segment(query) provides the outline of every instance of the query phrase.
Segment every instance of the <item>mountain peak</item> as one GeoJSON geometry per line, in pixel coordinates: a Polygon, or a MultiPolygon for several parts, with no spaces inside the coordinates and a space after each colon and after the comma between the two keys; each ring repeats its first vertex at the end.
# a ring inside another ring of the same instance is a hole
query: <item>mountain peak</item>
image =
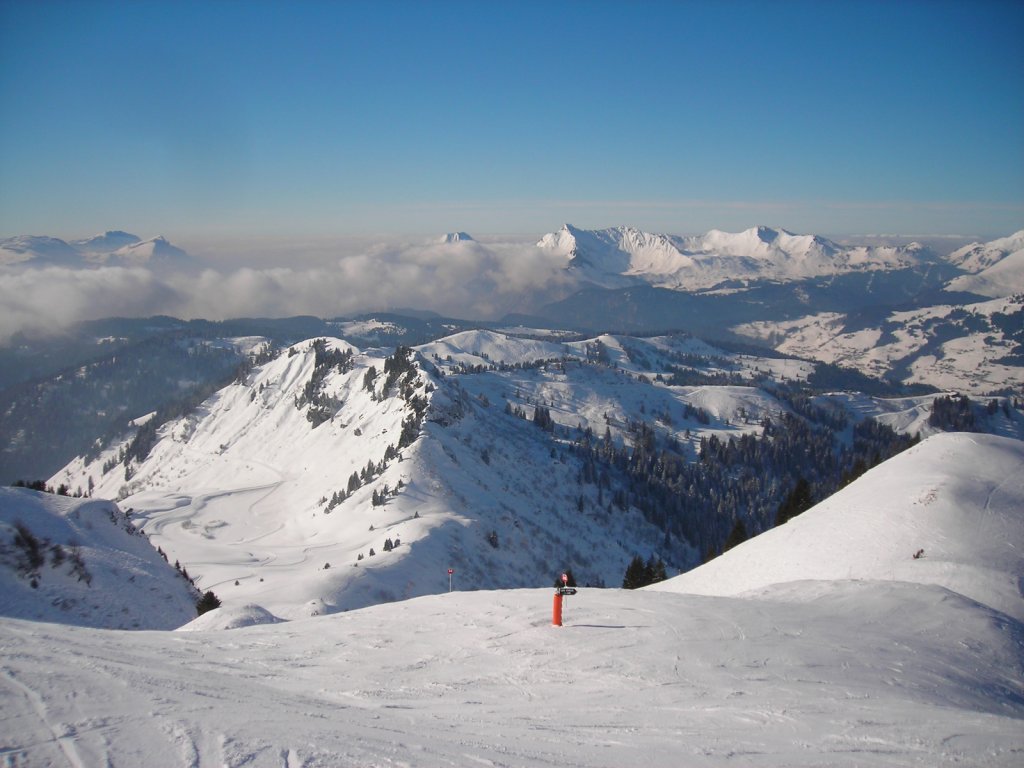
{"type": "Polygon", "coordinates": [[[460,242],[475,242],[474,238],[466,232],[460,231],[452,233],[447,233],[439,239],[441,244],[448,244],[460,242]]]}
{"type": "Polygon", "coordinates": [[[133,234],[119,230],[108,230],[103,233],[86,239],[73,241],[71,245],[82,253],[98,254],[103,253],[109,253],[130,245],[140,242],[140,238],[133,234]]]}
{"type": "Polygon", "coordinates": [[[752,230],[757,238],[763,242],[768,243],[772,243],[778,238],[781,231],[764,225],[759,225],[752,230]]]}

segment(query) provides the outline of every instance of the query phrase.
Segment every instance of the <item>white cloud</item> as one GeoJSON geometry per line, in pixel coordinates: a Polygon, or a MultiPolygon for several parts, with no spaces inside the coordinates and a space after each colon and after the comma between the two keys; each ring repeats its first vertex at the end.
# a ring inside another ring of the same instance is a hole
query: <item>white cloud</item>
{"type": "Polygon", "coordinates": [[[0,343],[21,330],[57,330],[77,321],[114,316],[149,316],[160,313],[184,318],[281,317],[303,314],[327,317],[400,307],[427,309],[458,317],[488,319],[532,308],[537,301],[560,296],[568,284],[563,262],[526,243],[483,244],[471,241],[446,244],[436,242],[386,243],[342,253],[319,244],[314,257],[295,248],[282,248],[277,259],[263,253],[260,267],[230,266],[175,273],[155,273],[145,268],[107,267],[98,269],[24,268],[0,271],[0,343]],[[274,266],[293,262],[301,266],[274,266]]]}

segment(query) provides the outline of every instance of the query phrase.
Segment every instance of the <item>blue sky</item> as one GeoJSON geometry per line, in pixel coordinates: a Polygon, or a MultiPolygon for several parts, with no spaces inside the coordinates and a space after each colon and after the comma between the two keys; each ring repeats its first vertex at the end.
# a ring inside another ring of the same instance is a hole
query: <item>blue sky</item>
{"type": "Polygon", "coordinates": [[[662,232],[691,233],[714,227],[737,230],[761,223],[818,233],[1005,234],[1024,227],[1024,3],[1020,2],[408,2],[0,2],[0,236],[31,233],[75,237],[113,228],[183,240],[200,237],[376,235],[455,231],[540,234],[569,221],[586,228],[628,224],[662,232]]]}

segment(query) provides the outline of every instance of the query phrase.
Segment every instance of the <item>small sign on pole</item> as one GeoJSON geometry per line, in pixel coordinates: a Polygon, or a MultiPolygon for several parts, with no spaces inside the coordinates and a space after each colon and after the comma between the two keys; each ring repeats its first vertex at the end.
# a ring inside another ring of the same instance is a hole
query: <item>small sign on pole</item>
{"type": "Polygon", "coordinates": [[[452,568],[448,568],[449,584],[449,592],[453,591],[452,590],[452,579],[454,571],[452,568]]]}

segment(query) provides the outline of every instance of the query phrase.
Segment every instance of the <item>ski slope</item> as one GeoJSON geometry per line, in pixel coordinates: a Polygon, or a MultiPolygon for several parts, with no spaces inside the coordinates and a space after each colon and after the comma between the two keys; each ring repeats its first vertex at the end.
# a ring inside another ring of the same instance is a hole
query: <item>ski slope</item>
{"type": "Polygon", "coordinates": [[[764,533],[695,570],[648,588],[654,590],[725,596],[745,594],[790,582],[851,580],[909,582],[942,586],[1024,622],[1024,442],[990,435],[949,433],[936,435],[869,471],[866,475],[796,518],[764,533]]]}
{"type": "Polygon", "coordinates": [[[291,623],[224,631],[117,633],[15,621],[0,623],[2,728],[5,757],[12,765],[445,766],[759,765],[766,766],[1018,765],[1024,742],[1020,668],[1021,624],[940,588],[901,583],[834,582],[819,585],[803,600],[741,599],[613,590],[583,590],[566,608],[566,626],[550,627],[550,589],[447,594],[291,623]]]}
{"type": "Polygon", "coordinates": [[[551,627],[551,588],[454,592],[284,623],[257,605],[228,606],[208,613],[176,632],[121,632],[6,619],[0,622],[0,739],[8,765],[443,766],[461,765],[647,766],[1018,766],[1024,750],[1024,629],[1021,589],[1024,530],[1024,446],[1018,441],[989,435],[937,435],[859,478],[832,499],[684,576],[647,590],[585,589],[566,601],[563,627],[551,627]]]}

